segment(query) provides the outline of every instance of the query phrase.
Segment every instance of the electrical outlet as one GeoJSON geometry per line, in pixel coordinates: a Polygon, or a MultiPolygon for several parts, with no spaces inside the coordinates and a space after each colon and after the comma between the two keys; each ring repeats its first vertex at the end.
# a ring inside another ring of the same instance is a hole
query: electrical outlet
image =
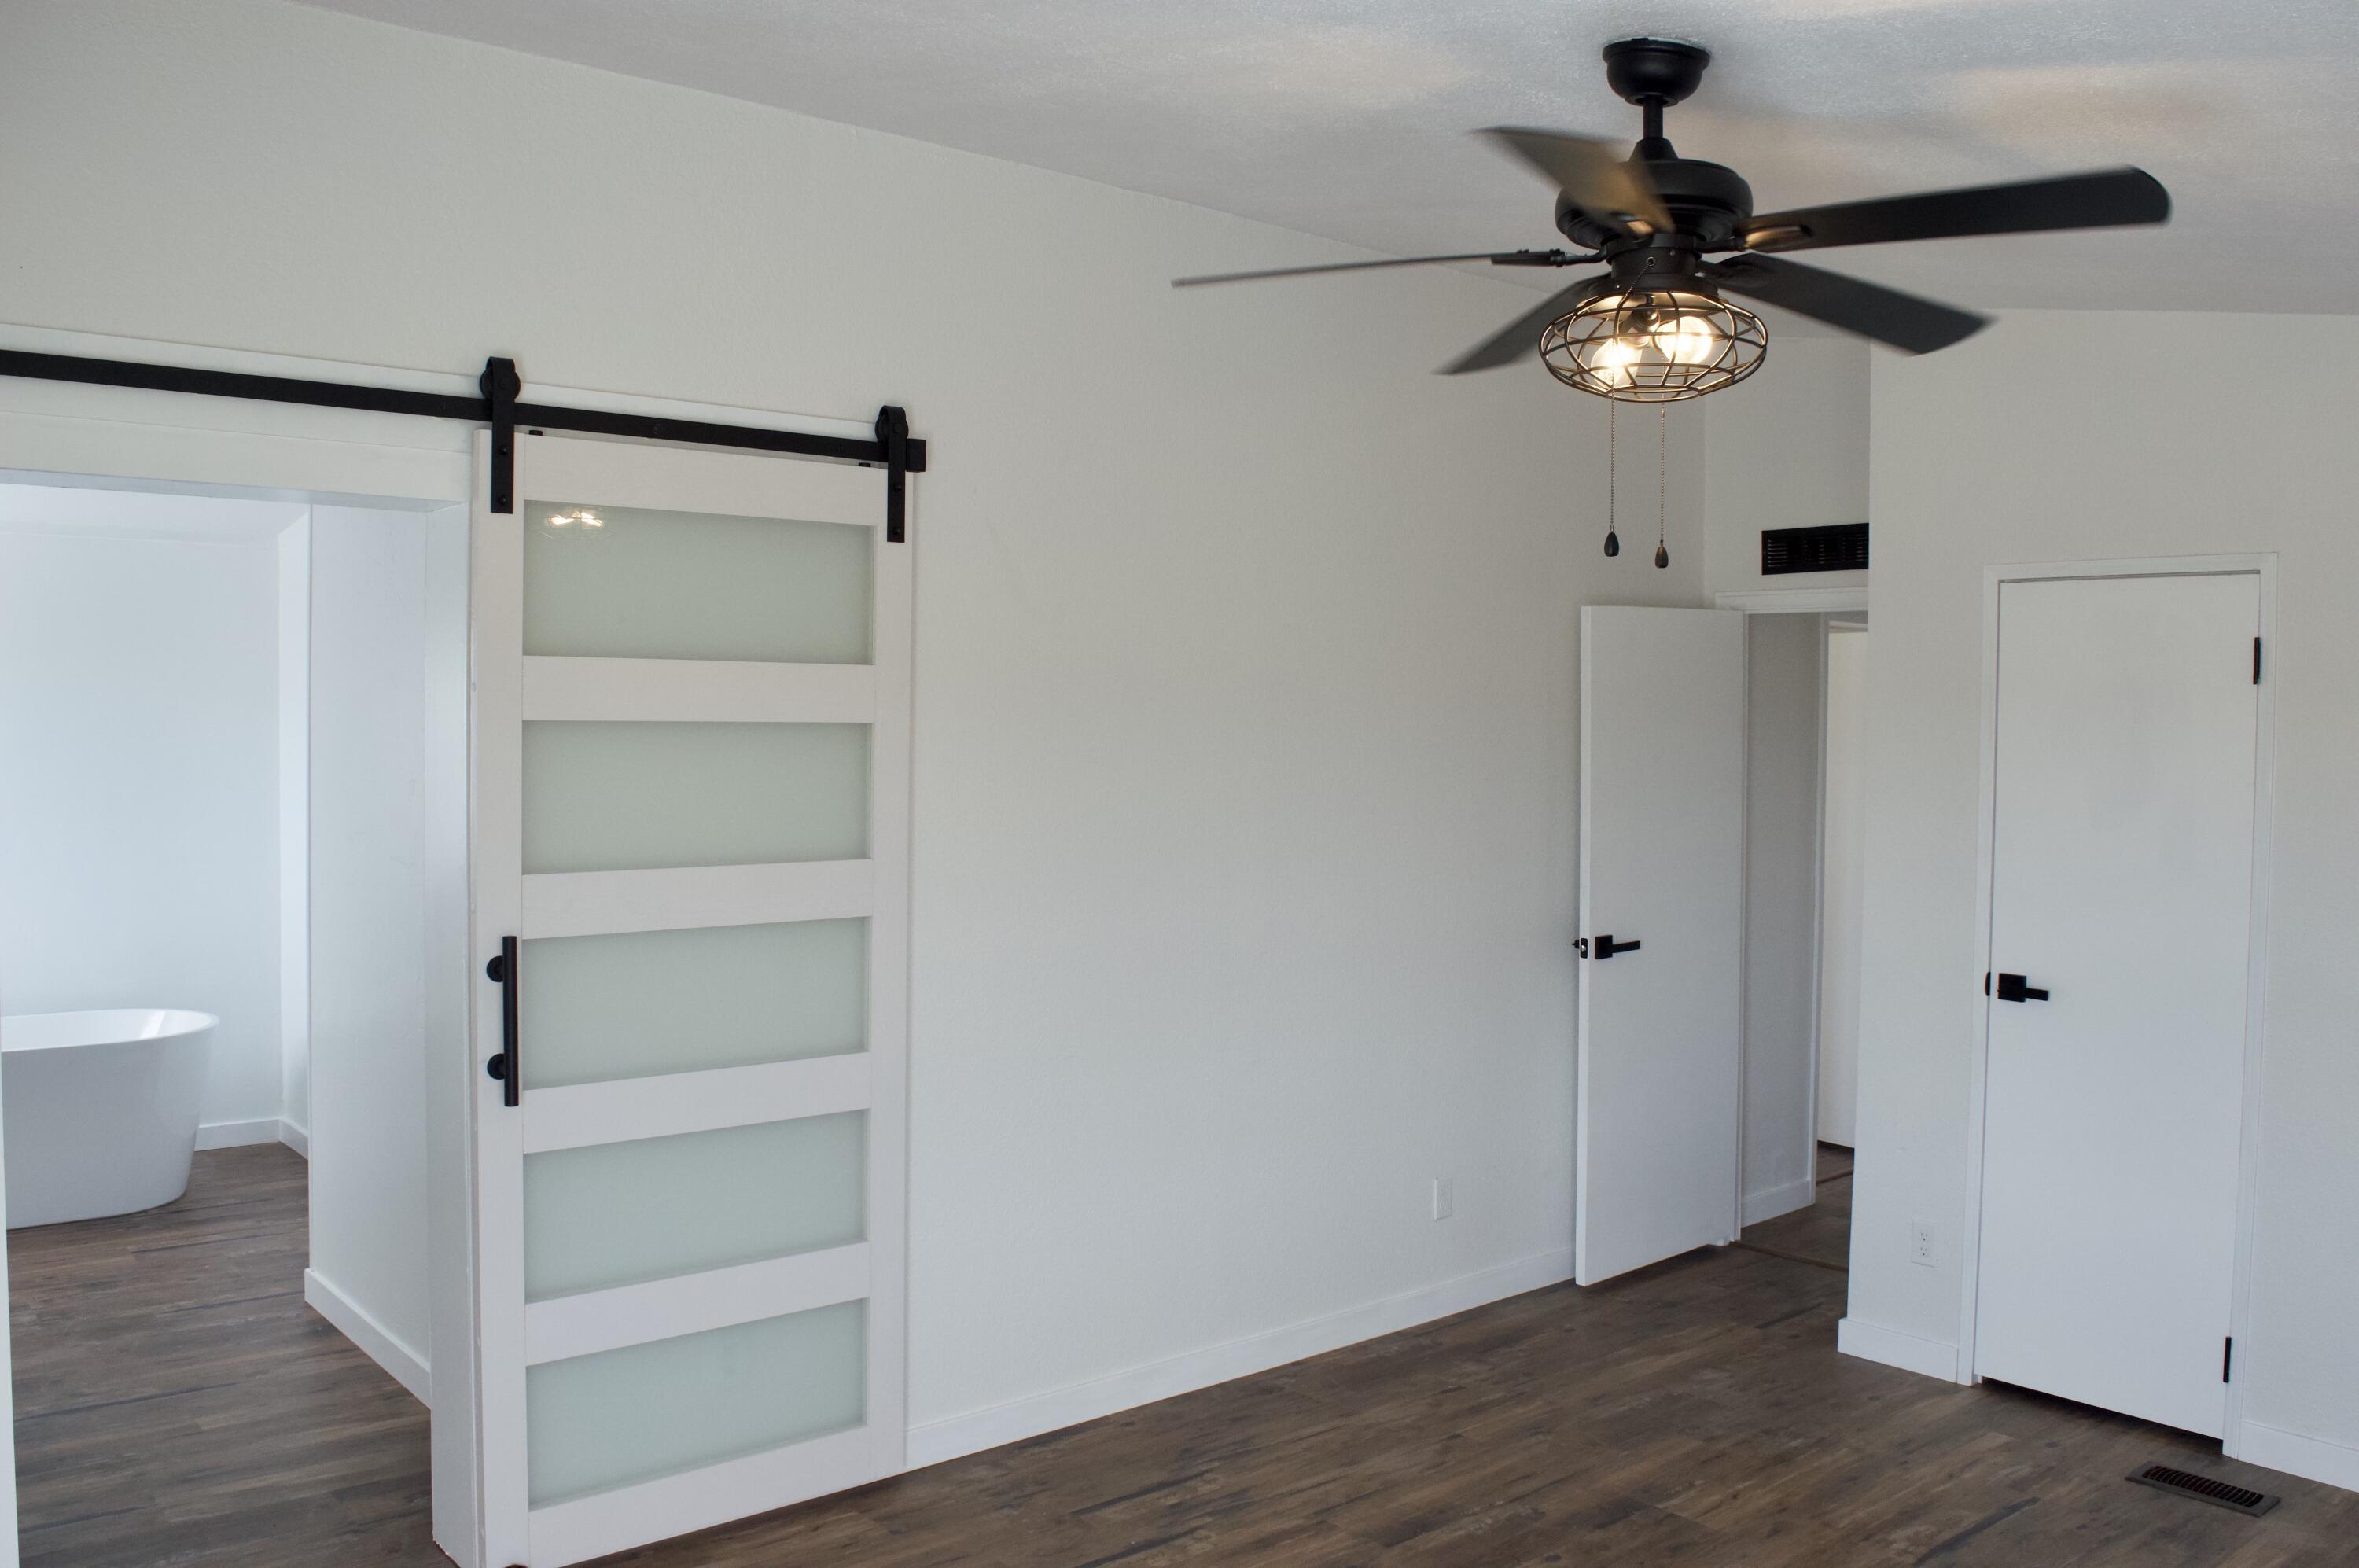
{"type": "Polygon", "coordinates": [[[1451,1177],[1434,1177],[1431,1186],[1431,1202],[1432,1218],[1437,1221],[1451,1217],[1454,1210],[1454,1182],[1451,1177]]]}
{"type": "Polygon", "coordinates": [[[1918,1221],[1911,1225],[1911,1261],[1918,1265],[1930,1268],[1936,1265],[1932,1227],[1925,1222],[1918,1221]]]}

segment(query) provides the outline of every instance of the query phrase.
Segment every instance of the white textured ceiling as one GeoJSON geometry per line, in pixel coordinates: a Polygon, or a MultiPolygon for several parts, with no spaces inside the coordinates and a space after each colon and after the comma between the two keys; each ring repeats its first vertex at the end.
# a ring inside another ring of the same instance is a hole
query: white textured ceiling
{"type": "Polygon", "coordinates": [[[1669,122],[1681,154],[1731,164],[1753,184],[1759,210],[2136,162],[2170,187],[2177,212],[2168,230],[1957,240],[1817,253],[1805,259],[1973,306],[2359,311],[2359,0],[309,0],[329,8],[722,93],[1148,191],[1395,254],[1552,245],[1549,191],[1465,134],[1473,126],[1512,122],[1636,137],[1637,114],[1605,89],[1597,50],[1607,40],[1641,32],[1694,38],[1715,51],[1701,91],[1669,122]]]}

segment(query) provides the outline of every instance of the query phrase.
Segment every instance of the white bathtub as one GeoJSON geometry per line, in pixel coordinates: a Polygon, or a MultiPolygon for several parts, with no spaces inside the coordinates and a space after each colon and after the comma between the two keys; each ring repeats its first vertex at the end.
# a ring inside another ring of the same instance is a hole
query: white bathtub
{"type": "Polygon", "coordinates": [[[0,1017],[0,1107],[5,1107],[5,1225],[11,1229],[130,1213],[172,1202],[185,1192],[190,1172],[212,1033],[220,1020],[211,1014],[170,1009],[119,1009],[0,1017]]]}

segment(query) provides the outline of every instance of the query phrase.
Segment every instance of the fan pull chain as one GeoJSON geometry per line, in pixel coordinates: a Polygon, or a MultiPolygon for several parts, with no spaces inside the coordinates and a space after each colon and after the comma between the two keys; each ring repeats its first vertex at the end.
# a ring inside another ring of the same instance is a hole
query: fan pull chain
{"type": "Polygon", "coordinates": [[[1609,558],[1618,556],[1620,546],[1614,527],[1615,508],[1616,419],[1619,399],[1609,398],[1609,527],[1603,546],[1603,553],[1609,558]]]}
{"type": "Polygon", "coordinates": [[[1667,500],[1667,435],[1668,404],[1658,404],[1658,542],[1654,560],[1655,566],[1659,569],[1668,568],[1669,559],[1666,542],[1667,500]]]}

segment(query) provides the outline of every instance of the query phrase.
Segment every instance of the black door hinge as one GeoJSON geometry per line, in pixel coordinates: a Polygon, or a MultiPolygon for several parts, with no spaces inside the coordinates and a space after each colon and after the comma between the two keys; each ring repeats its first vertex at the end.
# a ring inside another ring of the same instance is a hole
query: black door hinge
{"type": "Polygon", "coordinates": [[[2224,1384],[2230,1382],[2233,1359],[2233,1336],[2223,1340],[2223,1352],[2222,1374],[2222,1380],[2224,1384]]]}
{"type": "Polygon", "coordinates": [[[2262,638],[2256,635],[2253,640],[2253,674],[2252,678],[2254,685],[2258,685],[2262,679],[2263,656],[2262,651],[2262,638]]]}

